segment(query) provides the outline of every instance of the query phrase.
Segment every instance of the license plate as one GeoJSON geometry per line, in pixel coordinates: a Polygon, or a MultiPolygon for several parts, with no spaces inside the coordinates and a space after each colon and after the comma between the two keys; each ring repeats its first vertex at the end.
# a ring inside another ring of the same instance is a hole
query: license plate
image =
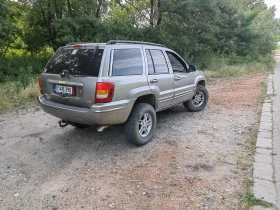
{"type": "Polygon", "coordinates": [[[58,85],[54,85],[54,92],[60,94],[71,95],[75,95],[75,88],[70,86],[64,86],[58,85]]]}

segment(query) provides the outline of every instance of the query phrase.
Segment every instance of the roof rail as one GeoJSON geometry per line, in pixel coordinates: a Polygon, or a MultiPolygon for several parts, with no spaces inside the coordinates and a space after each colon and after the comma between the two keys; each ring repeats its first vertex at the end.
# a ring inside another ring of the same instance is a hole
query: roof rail
{"type": "Polygon", "coordinates": [[[149,42],[138,41],[122,40],[111,40],[107,42],[106,45],[109,45],[121,43],[122,45],[122,43],[127,44],[139,44],[152,45],[156,46],[165,47],[164,45],[160,44],[153,43],[149,42]]]}

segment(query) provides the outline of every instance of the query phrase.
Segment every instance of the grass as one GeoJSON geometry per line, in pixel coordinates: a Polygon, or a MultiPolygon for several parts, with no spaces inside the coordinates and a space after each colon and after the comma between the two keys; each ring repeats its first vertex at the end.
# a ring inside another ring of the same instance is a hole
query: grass
{"type": "Polygon", "coordinates": [[[0,111],[17,106],[26,104],[27,103],[32,101],[36,101],[36,96],[39,95],[39,90],[38,83],[36,78],[33,78],[29,84],[26,88],[23,88],[22,84],[20,82],[16,81],[12,82],[0,83],[0,99],[1,97],[0,104],[0,111]]]}
{"type": "Polygon", "coordinates": [[[259,73],[272,71],[273,68],[269,65],[264,63],[249,63],[249,64],[229,65],[223,65],[217,69],[205,70],[204,73],[208,81],[212,81],[217,79],[226,78],[234,78],[243,76],[248,75],[255,74],[259,73]]]}
{"type": "Polygon", "coordinates": [[[273,204],[261,199],[256,198],[252,193],[248,193],[244,198],[245,201],[251,206],[260,206],[268,208],[273,206],[273,204]]]}

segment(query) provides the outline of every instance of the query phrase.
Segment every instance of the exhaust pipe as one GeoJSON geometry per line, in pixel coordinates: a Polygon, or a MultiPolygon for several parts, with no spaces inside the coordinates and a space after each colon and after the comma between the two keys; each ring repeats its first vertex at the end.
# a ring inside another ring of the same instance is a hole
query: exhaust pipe
{"type": "Polygon", "coordinates": [[[59,120],[58,123],[61,128],[62,128],[66,127],[69,123],[67,121],[63,120],[59,120]]]}
{"type": "Polygon", "coordinates": [[[108,125],[104,125],[97,128],[98,133],[99,132],[104,132],[102,131],[108,127],[110,126],[108,125]]]}

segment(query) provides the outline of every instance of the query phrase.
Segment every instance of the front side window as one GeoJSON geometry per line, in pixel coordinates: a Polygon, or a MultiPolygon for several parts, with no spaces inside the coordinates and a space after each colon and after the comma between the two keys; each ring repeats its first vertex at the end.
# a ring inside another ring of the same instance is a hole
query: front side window
{"type": "Polygon", "coordinates": [[[165,74],[169,73],[168,67],[166,61],[166,60],[162,51],[160,50],[150,50],[151,55],[153,60],[155,71],[156,74],[165,74]]]}
{"type": "Polygon", "coordinates": [[[118,76],[137,75],[142,75],[143,73],[143,66],[142,57],[140,49],[115,49],[113,55],[112,74],[112,76],[118,76]]]}
{"type": "Polygon", "coordinates": [[[171,64],[173,71],[174,72],[186,72],[186,68],[184,63],[180,58],[180,57],[175,54],[171,52],[167,52],[169,51],[166,52],[171,64]]]}

